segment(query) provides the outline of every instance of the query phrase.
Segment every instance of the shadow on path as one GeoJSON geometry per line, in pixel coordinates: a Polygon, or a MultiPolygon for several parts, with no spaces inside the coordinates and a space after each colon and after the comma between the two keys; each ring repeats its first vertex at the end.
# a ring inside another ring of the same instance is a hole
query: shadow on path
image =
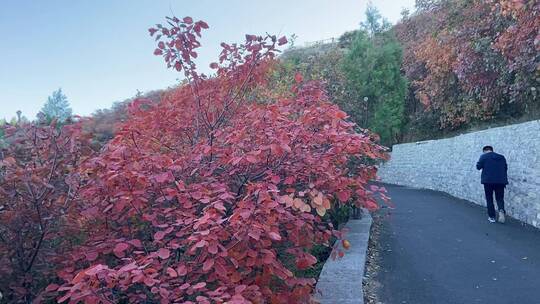
{"type": "Polygon", "coordinates": [[[377,279],[382,285],[379,291],[379,299],[386,304],[447,304],[475,303],[506,304],[520,303],[527,304],[540,303],[540,230],[512,219],[507,220],[506,224],[488,223],[485,208],[440,192],[386,185],[396,209],[381,209],[382,228],[379,242],[381,251],[380,270],[377,279]]]}

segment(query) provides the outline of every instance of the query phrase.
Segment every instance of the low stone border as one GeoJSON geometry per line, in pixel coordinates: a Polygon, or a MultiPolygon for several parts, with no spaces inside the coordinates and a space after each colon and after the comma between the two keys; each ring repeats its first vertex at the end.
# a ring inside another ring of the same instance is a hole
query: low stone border
{"type": "Polygon", "coordinates": [[[316,299],[322,304],[340,303],[347,304],[351,303],[358,304],[364,304],[362,284],[365,268],[365,264],[371,226],[372,222],[372,218],[368,211],[364,211],[361,219],[356,220],[352,219],[344,226],[349,229],[346,237],[350,241],[351,245],[344,257],[333,260],[329,258],[324,265],[319,277],[316,287],[316,299]]]}

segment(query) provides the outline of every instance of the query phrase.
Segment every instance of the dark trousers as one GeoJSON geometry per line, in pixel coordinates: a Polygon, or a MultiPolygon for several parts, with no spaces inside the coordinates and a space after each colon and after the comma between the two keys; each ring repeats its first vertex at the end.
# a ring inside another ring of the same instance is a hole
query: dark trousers
{"type": "Polygon", "coordinates": [[[488,216],[492,218],[496,218],[496,213],[493,198],[494,193],[497,202],[498,210],[505,211],[504,204],[504,194],[505,184],[484,184],[484,187],[487,205],[488,212],[488,216]]]}

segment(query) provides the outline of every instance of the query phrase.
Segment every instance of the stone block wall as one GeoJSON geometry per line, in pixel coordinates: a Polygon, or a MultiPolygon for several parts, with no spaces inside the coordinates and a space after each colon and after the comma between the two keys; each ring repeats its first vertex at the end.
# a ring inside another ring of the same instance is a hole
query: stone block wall
{"type": "Polygon", "coordinates": [[[394,145],[392,149],[391,159],[379,167],[379,176],[383,182],[394,184],[428,189],[446,192],[456,197],[468,200],[485,206],[483,188],[480,182],[480,172],[475,167],[483,146],[490,145],[494,147],[495,152],[502,154],[506,157],[509,168],[508,172],[509,182],[506,193],[506,205],[507,213],[513,217],[536,227],[540,227],[540,120],[523,123],[464,134],[452,138],[394,145]]]}

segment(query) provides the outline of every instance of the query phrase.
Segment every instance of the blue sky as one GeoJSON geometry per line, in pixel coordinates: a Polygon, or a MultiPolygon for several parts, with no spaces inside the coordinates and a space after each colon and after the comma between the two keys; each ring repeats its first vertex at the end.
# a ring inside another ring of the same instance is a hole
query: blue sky
{"type": "MultiPolygon", "coordinates": [[[[27,118],[34,118],[49,95],[61,86],[76,114],[87,115],[100,108],[109,108],[114,101],[123,100],[132,96],[139,90],[143,92],[167,87],[176,83],[180,75],[166,68],[161,58],[151,55],[155,46],[146,29],[173,13],[178,17],[189,16],[206,21],[210,26],[203,38],[199,56],[199,65],[205,68],[217,57],[220,42],[242,41],[245,33],[269,33],[287,35],[295,33],[298,37],[297,44],[339,36],[343,32],[357,28],[362,18],[368,0],[275,0],[271,1],[245,0],[166,0],[95,0],[91,1],[55,0],[1,0],[0,6],[0,117],[11,118],[19,108],[27,118]]],[[[393,22],[398,21],[402,7],[412,8],[415,0],[374,0],[373,4],[378,7],[384,17],[393,22]]]]}

